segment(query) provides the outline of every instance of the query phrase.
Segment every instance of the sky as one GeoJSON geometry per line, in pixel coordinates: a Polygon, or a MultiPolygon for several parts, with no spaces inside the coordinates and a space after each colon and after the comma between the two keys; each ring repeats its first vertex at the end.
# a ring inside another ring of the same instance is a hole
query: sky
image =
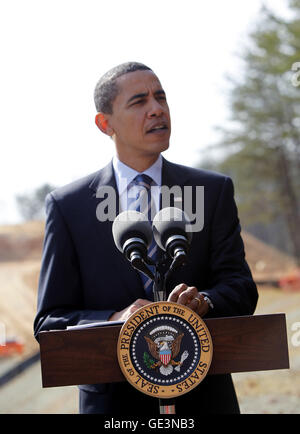
{"type": "MultiPolygon", "coordinates": [[[[0,185],[0,224],[19,223],[21,218],[16,207],[15,196],[31,192],[46,182],[58,187],[95,171],[107,164],[114,154],[113,142],[98,130],[94,122],[96,112],[93,99],[94,88],[99,78],[113,66],[130,60],[142,62],[151,67],[158,76],[166,92],[172,119],[172,133],[169,150],[163,155],[172,162],[193,166],[206,154],[205,148],[217,141],[215,127],[225,124],[229,114],[226,104],[227,75],[239,76],[241,66],[237,55],[247,43],[247,36],[257,21],[262,0],[211,0],[207,2],[199,0],[151,0],[108,0],[0,0],[0,77],[0,136],[1,156],[0,185]]],[[[285,9],[285,0],[265,0],[276,12],[283,13],[285,9]]]]}

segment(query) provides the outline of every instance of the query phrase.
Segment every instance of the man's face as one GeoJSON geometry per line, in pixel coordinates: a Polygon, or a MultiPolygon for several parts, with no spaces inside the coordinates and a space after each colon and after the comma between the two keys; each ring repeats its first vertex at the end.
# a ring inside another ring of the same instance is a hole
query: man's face
{"type": "Polygon", "coordinates": [[[113,103],[113,113],[107,116],[109,126],[113,132],[112,136],[115,142],[117,150],[120,155],[140,158],[144,156],[157,155],[168,148],[171,130],[170,115],[165,93],[158,79],[154,73],[148,70],[142,70],[125,74],[117,79],[117,84],[119,88],[119,92],[113,103]]]}

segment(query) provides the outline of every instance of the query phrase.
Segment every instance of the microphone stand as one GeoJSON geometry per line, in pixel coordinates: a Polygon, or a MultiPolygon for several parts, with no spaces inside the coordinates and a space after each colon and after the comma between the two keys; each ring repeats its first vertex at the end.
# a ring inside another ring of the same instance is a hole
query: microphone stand
{"type": "MultiPolygon", "coordinates": [[[[148,257],[144,258],[144,262],[140,257],[140,260],[135,263],[135,267],[153,280],[153,288],[154,302],[167,301],[166,284],[167,281],[173,271],[181,266],[185,263],[186,259],[183,255],[179,254],[175,255],[172,262],[167,271],[165,271],[165,266],[167,262],[168,257],[165,253],[161,261],[155,262],[148,257]],[[154,272],[150,271],[145,264],[151,265],[154,269],[154,272]]],[[[176,414],[175,409],[175,398],[159,398],[159,402],[160,414],[176,414]]]]}
{"type": "MultiPolygon", "coordinates": [[[[170,275],[171,271],[171,267],[165,274],[163,271],[163,267],[161,267],[165,264],[166,256],[162,261],[155,264],[155,271],[153,283],[153,288],[154,302],[167,301],[166,284],[167,279],[170,275]]],[[[159,406],[160,414],[168,414],[172,415],[176,414],[175,409],[175,398],[159,398],[159,406]]]]}

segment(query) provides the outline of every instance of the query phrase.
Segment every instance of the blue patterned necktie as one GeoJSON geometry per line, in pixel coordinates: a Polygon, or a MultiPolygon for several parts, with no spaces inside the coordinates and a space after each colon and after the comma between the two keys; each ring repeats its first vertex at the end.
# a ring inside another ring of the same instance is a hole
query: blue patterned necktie
{"type": "MultiPolygon", "coordinates": [[[[152,224],[152,219],[151,217],[155,215],[155,209],[154,202],[151,195],[151,185],[153,182],[152,178],[147,175],[143,174],[138,174],[134,179],[128,186],[129,189],[134,189],[128,197],[128,209],[136,210],[145,214],[150,222],[152,224]]],[[[148,299],[153,301],[153,281],[147,276],[140,272],[145,292],[148,299]]],[[[153,260],[155,260],[156,253],[157,249],[157,245],[153,239],[148,249],[148,256],[153,260]]],[[[148,266],[153,272],[155,267],[148,266]]]]}

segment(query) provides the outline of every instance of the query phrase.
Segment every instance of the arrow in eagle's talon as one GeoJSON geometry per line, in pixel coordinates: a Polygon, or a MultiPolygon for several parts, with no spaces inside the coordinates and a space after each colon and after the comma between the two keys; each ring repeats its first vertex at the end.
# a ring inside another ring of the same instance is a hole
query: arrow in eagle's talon
{"type": "Polygon", "coordinates": [[[175,370],[179,372],[180,370],[180,368],[183,362],[188,356],[189,355],[188,351],[184,351],[182,354],[180,362],[180,365],[176,366],[175,369],[175,370]]]}

